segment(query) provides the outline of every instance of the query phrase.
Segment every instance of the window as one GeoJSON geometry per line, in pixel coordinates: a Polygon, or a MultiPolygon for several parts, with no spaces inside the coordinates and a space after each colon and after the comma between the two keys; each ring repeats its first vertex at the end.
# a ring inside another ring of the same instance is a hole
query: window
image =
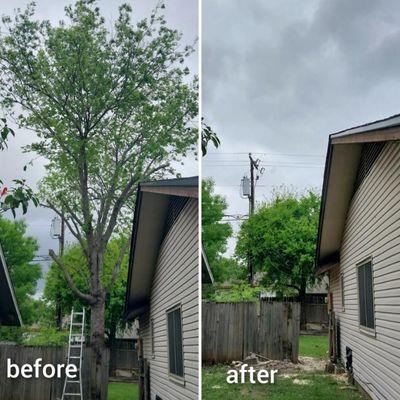
{"type": "Polygon", "coordinates": [[[169,366],[169,371],[170,373],[179,377],[184,377],[183,366],[183,352],[182,329],[181,311],[180,307],[167,312],[168,336],[168,344],[169,366]]]}
{"type": "Polygon", "coordinates": [[[374,313],[373,285],[372,264],[373,262],[369,261],[358,266],[358,277],[359,299],[359,313],[360,325],[366,328],[373,329],[375,328],[374,313]]]}
{"type": "Polygon", "coordinates": [[[341,295],[342,309],[344,312],[345,307],[344,290],[344,281],[343,274],[341,274],[340,277],[340,285],[341,295]]]}
{"type": "Polygon", "coordinates": [[[151,344],[151,354],[153,358],[155,356],[155,352],[154,329],[154,322],[152,318],[150,322],[150,326],[151,344]]]}

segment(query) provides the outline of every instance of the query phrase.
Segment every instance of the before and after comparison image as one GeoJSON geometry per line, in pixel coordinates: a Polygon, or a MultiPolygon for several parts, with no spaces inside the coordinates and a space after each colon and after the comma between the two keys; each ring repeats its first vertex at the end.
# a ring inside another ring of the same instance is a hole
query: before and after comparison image
{"type": "Polygon", "coordinates": [[[392,0],[35,0],[0,1],[0,400],[400,400],[400,2],[392,0]]]}

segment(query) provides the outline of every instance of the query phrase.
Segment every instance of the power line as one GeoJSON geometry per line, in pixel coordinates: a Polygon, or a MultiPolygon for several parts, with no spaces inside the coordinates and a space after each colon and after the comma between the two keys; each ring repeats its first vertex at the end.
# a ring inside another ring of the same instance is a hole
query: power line
{"type": "MultiPolygon", "coordinates": [[[[323,168],[324,166],[325,165],[311,164],[261,164],[265,167],[273,167],[294,168],[323,168]]],[[[240,167],[242,168],[246,166],[245,164],[236,164],[210,163],[203,163],[202,165],[205,167],[240,167]]]]}
{"type": "MultiPolygon", "coordinates": [[[[316,157],[325,158],[325,154],[317,154],[295,153],[278,153],[258,152],[252,152],[252,154],[259,155],[272,156],[276,156],[297,157],[316,157]]],[[[246,155],[247,157],[248,153],[246,152],[209,152],[206,157],[212,156],[217,155],[215,156],[224,155],[246,155]]]]}

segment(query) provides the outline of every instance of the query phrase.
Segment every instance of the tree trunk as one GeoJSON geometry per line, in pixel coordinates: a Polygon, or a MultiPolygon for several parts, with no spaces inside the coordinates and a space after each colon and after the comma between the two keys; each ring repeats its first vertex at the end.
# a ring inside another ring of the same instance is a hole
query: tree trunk
{"type": "Polygon", "coordinates": [[[306,285],[299,290],[299,301],[301,306],[300,321],[300,330],[306,330],[307,319],[306,312],[306,285]]]}
{"type": "Polygon", "coordinates": [[[104,327],[105,307],[105,301],[104,296],[101,296],[97,302],[91,306],[91,334],[90,341],[92,354],[92,358],[90,386],[90,400],[106,400],[106,391],[102,390],[104,384],[103,364],[107,361],[103,359],[105,352],[105,344],[104,335],[105,331],[104,327]]]}

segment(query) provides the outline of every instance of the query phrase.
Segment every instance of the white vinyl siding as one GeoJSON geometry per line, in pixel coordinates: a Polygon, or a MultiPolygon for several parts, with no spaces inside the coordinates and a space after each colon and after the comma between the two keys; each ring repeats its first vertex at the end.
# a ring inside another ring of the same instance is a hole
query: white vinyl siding
{"type": "Polygon", "coordinates": [[[333,296],[333,308],[340,323],[341,337],[341,355],[344,363],[346,346],[352,349],[354,377],[373,399],[386,400],[398,400],[400,391],[399,373],[400,369],[400,142],[388,142],[370,172],[356,192],[350,205],[341,248],[341,264],[333,269],[330,274],[330,285],[333,296]],[[369,257],[372,257],[373,292],[375,319],[375,331],[373,335],[364,332],[360,324],[357,266],[369,257]],[[342,308],[340,277],[343,273],[343,290],[345,309],[342,308]]]}
{"type": "Polygon", "coordinates": [[[151,399],[154,400],[157,394],[162,400],[171,400],[198,399],[198,353],[199,349],[198,304],[199,283],[198,276],[198,211],[197,200],[191,199],[184,207],[162,244],[152,286],[150,308],[150,312],[141,318],[140,325],[140,332],[143,339],[144,351],[144,357],[150,362],[150,373],[151,399]],[[183,380],[169,374],[168,345],[168,333],[167,312],[179,304],[181,308],[182,318],[183,362],[184,373],[183,380]],[[151,340],[150,317],[153,321],[155,357],[151,358],[151,340]]]}

